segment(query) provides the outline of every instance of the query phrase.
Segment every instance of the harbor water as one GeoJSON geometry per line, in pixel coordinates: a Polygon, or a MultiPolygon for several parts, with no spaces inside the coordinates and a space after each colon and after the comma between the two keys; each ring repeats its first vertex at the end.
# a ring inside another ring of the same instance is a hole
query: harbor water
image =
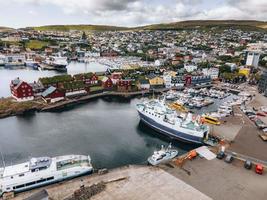
{"type": "MultiPolygon", "coordinates": [[[[52,156],[70,154],[87,154],[91,155],[94,167],[99,168],[112,168],[129,164],[139,164],[146,163],[146,159],[152,154],[155,149],[159,148],[162,144],[167,145],[171,140],[165,138],[139,122],[139,118],[134,106],[140,99],[125,100],[114,98],[108,98],[91,101],[87,103],[56,112],[34,113],[23,116],[19,116],[2,119],[0,119],[1,136],[0,147],[6,165],[17,163],[24,161],[31,157],[38,156],[52,156]]],[[[178,149],[180,154],[190,150],[196,146],[181,143],[172,141],[174,146],[178,149]]]]}
{"type": "MultiPolygon", "coordinates": [[[[167,146],[170,141],[179,151],[179,155],[196,147],[195,145],[182,143],[177,141],[172,141],[168,138],[162,136],[140,122],[135,106],[140,100],[137,98],[129,100],[112,97],[114,98],[97,99],[84,104],[74,106],[55,112],[51,112],[31,113],[24,116],[18,116],[0,119],[0,131],[1,135],[0,146],[0,150],[3,158],[1,164],[9,165],[22,162],[32,157],[43,156],[53,156],[69,154],[87,154],[91,156],[94,167],[99,168],[113,168],[129,164],[145,164],[148,157],[163,144],[167,146]]],[[[11,80],[17,77],[30,82],[36,81],[39,77],[52,76],[60,73],[53,71],[37,71],[26,68],[20,69],[10,69],[0,68],[0,97],[5,97],[10,96],[9,84],[11,80]]],[[[71,63],[68,67],[68,74],[74,74],[92,71],[105,71],[106,67],[96,63],[84,64],[86,63],[71,63]]],[[[216,100],[215,104],[203,109],[213,110],[220,101],[216,100]]]]}

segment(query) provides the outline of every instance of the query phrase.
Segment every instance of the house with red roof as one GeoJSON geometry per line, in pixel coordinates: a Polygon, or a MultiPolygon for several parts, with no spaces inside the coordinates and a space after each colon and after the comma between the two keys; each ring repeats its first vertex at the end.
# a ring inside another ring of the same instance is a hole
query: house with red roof
{"type": "Polygon", "coordinates": [[[34,95],[32,86],[26,82],[19,79],[19,78],[15,78],[17,79],[12,80],[10,86],[11,93],[13,98],[21,102],[26,101],[30,101],[34,99],[34,95]]]}

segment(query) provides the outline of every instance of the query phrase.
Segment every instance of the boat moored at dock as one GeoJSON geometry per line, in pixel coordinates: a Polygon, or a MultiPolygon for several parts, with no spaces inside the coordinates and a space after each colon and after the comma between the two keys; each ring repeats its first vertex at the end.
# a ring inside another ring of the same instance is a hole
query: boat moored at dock
{"type": "Polygon", "coordinates": [[[167,162],[174,158],[178,155],[178,150],[172,148],[170,143],[169,146],[166,148],[165,149],[163,145],[162,145],[160,150],[158,151],[154,151],[153,155],[148,158],[148,163],[154,166],[159,164],[162,163],[167,162]]]}
{"type": "Polygon", "coordinates": [[[68,62],[66,57],[54,56],[51,56],[47,57],[44,61],[40,63],[40,67],[43,69],[50,70],[56,70],[62,72],[66,72],[67,70],[66,66],[68,65],[68,62]]]}
{"type": "Polygon", "coordinates": [[[141,121],[150,127],[158,132],[168,136],[175,139],[191,143],[195,143],[202,144],[204,140],[208,139],[209,131],[209,126],[205,125],[200,122],[201,118],[199,117],[194,119],[191,113],[182,114],[180,115],[175,111],[168,108],[163,101],[155,100],[150,101],[137,104],[137,110],[139,114],[141,121]]]}
{"type": "Polygon", "coordinates": [[[0,169],[0,194],[8,192],[20,192],[28,190],[35,188],[69,179],[83,175],[92,173],[93,169],[90,156],[80,155],[65,155],[51,158],[49,157],[44,157],[34,158],[30,159],[30,161],[15,165],[5,167],[0,169]]]}

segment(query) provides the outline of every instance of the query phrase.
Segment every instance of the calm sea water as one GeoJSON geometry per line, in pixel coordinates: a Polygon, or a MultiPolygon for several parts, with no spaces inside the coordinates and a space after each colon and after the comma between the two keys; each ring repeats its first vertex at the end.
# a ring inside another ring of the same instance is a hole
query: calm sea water
{"type": "Polygon", "coordinates": [[[91,155],[93,164],[97,168],[112,168],[128,164],[137,164],[146,163],[147,157],[151,155],[155,149],[159,148],[162,144],[167,145],[170,141],[182,153],[190,150],[196,146],[189,145],[168,139],[158,134],[143,124],[139,122],[139,118],[134,106],[140,99],[125,100],[114,98],[107,98],[105,99],[100,99],[66,109],[62,111],[42,113],[35,113],[25,116],[21,116],[6,118],[0,120],[1,137],[0,144],[0,149],[7,165],[22,162],[33,156],[52,156],[70,154],[87,154],[91,155]]]}
{"type": "MultiPolygon", "coordinates": [[[[28,114],[25,116],[18,116],[2,119],[0,119],[0,132],[1,136],[0,145],[0,150],[4,158],[6,165],[18,163],[25,161],[30,157],[39,156],[52,156],[70,154],[89,154],[92,158],[93,165],[97,168],[112,168],[128,164],[136,164],[145,163],[148,156],[152,154],[155,149],[159,148],[162,144],[167,145],[171,140],[158,134],[143,124],[139,122],[139,118],[135,109],[135,105],[139,100],[138,98],[129,100],[114,98],[106,98],[92,101],[85,104],[73,106],[57,112],[36,113],[28,114]]],[[[57,75],[58,73],[54,71],[36,71],[29,69],[20,69],[12,70],[0,68],[0,96],[10,96],[9,85],[11,79],[18,77],[27,81],[32,81],[36,80],[40,77],[57,75]]],[[[102,65],[95,63],[86,64],[82,63],[71,63],[68,67],[68,73],[73,74],[92,71],[105,71],[106,67],[102,65]]],[[[182,153],[190,150],[196,146],[181,143],[176,141],[172,141],[173,145],[182,153]]],[[[2,164],[0,158],[0,165],[2,164]]]]}

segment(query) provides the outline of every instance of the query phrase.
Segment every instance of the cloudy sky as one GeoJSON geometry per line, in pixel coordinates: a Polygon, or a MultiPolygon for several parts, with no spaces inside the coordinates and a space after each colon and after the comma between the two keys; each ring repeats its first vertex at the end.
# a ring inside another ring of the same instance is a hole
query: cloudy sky
{"type": "Polygon", "coordinates": [[[59,24],[100,24],[107,25],[130,26],[136,26],[156,23],[171,22],[196,19],[244,19],[267,20],[267,0],[0,0],[1,9],[0,16],[0,26],[20,27],[59,24]]]}

